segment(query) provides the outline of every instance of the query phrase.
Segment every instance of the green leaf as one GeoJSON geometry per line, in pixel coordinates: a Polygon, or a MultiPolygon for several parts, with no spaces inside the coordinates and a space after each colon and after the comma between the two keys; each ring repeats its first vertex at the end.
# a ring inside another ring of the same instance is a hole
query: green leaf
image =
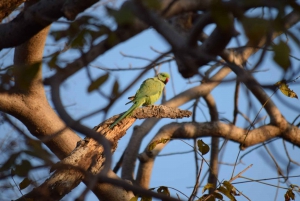
{"type": "Polygon", "coordinates": [[[255,17],[251,18],[252,17],[243,17],[241,20],[244,30],[249,40],[255,42],[260,41],[262,37],[267,35],[269,27],[270,27],[270,22],[264,19],[255,17]]]}
{"type": "Polygon", "coordinates": [[[197,141],[198,149],[201,153],[203,155],[207,154],[208,153],[210,149],[208,145],[203,142],[202,140],[199,140],[197,141]]]}
{"type": "Polygon", "coordinates": [[[230,199],[232,201],[236,201],[235,196],[234,198],[233,194],[236,195],[235,189],[233,185],[229,182],[227,181],[225,181],[221,184],[223,185],[216,189],[230,199]]]}
{"type": "Polygon", "coordinates": [[[129,200],[132,201],[137,201],[139,197],[140,196],[136,196],[134,197],[133,197],[129,200]]]}
{"type": "Polygon", "coordinates": [[[81,30],[72,41],[70,45],[73,48],[80,48],[82,47],[87,43],[86,38],[86,32],[85,30],[81,30]]]}
{"type": "Polygon", "coordinates": [[[66,30],[60,30],[56,31],[51,31],[50,34],[52,37],[53,35],[54,41],[58,41],[63,38],[67,36],[68,36],[68,31],[66,30]]]}
{"type": "Polygon", "coordinates": [[[127,25],[131,25],[133,22],[135,18],[135,17],[131,10],[127,8],[124,6],[125,7],[121,7],[119,10],[115,10],[107,7],[107,13],[114,18],[115,22],[119,25],[123,25],[121,26],[127,25]]]}
{"type": "Polygon", "coordinates": [[[143,2],[148,9],[153,9],[157,10],[157,9],[161,8],[161,1],[157,0],[144,0],[143,2]]]}
{"type": "Polygon", "coordinates": [[[219,29],[220,29],[224,32],[228,32],[231,31],[233,24],[233,18],[231,14],[227,8],[220,2],[222,1],[213,1],[211,9],[211,15],[214,21],[217,25],[219,29]]]}
{"type": "Polygon", "coordinates": [[[167,187],[163,186],[160,186],[157,190],[157,192],[163,194],[167,196],[170,196],[170,193],[167,187]]]}
{"type": "Polygon", "coordinates": [[[236,200],[229,190],[223,186],[220,186],[217,190],[223,194],[227,197],[232,201],[236,201],[236,200]]]}
{"type": "MultiPolygon", "coordinates": [[[[108,34],[112,32],[109,27],[108,27],[104,25],[100,25],[98,26],[99,30],[97,34],[97,38],[98,37],[108,34]]],[[[96,36],[92,34],[91,35],[94,39],[96,36]]]]}
{"type": "Polygon", "coordinates": [[[16,152],[18,153],[11,154],[7,161],[1,166],[0,171],[0,172],[5,171],[11,169],[11,168],[15,163],[15,161],[20,154],[22,152],[16,152]]]}
{"type": "Polygon", "coordinates": [[[203,193],[207,190],[213,188],[215,188],[214,184],[210,183],[207,183],[203,188],[202,193],[203,193]]]}
{"type": "Polygon", "coordinates": [[[196,201],[215,201],[215,199],[214,195],[205,194],[196,201]]]}
{"type": "Polygon", "coordinates": [[[221,200],[223,200],[223,196],[219,193],[215,192],[213,192],[213,196],[218,199],[221,200]]]}
{"type": "Polygon", "coordinates": [[[286,80],[281,80],[283,81],[278,81],[277,83],[273,84],[278,87],[282,93],[283,94],[291,98],[295,98],[299,99],[298,98],[297,94],[294,91],[290,89],[288,84],[287,84],[286,80]]]}
{"type": "Polygon", "coordinates": [[[31,163],[27,160],[22,160],[21,164],[16,165],[15,168],[15,174],[21,177],[25,177],[29,174],[28,173],[32,168],[32,167],[31,163]]]}
{"type": "Polygon", "coordinates": [[[119,94],[119,84],[117,80],[116,80],[113,87],[112,92],[113,95],[116,96],[119,94]]]}
{"type": "Polygon", "coordinates": [[[112,32],[108,34],[107,37],[106,41],[107,41],[108,46],[112,46],[116,44],[117,44],[117,43],[119,40],[117,35],[115,34],[117,33],[112,32]]]}
{"type": "Polygon", "coordinates": [[[43,148],[42,143],[41,141],[37,140],[35,140],[31,139],[26,141],[27,145],[29,145],[30,149],[31,150],[25,150],[24,153],[29,154],[27,155],[33,156],[44,161],[47,164],[53,164],[52,159],[51,161],[52,156],[48,151],[43,148]]]}
{"type": "Polygon", "coordinates": [[[97,89],[104,83],[105,83],[109,76],[109,74],[104,74],[106,75],[101,76],[91,83],[89,87],[88,86],[88,91],[89,93],[97,89]]]}
{"type": "Polygon", "coordinates": [[[20,190],[27,188],[32,182],[33,181],[29,179],[26,177],[20,182],[19,186],[20,190]]]}
{"type": "Polygon", "coordinates": [[[224,181],[223,184],[229,191],[231,191],[235,188],[234,187],[230,182],[226,181],[224,181]]]}
{"type": "Polygon", "coordinates": [[[274,56],[273,58],[276,63],[285,71],[291,66],[290,57],[290,49],[288,45],[282,41],[280,41],[279,44],[276,44],[272,45],[274,52],[274,56]]]}
{"type": "Polygon", "coordinates": [[[53,54],[52,55],[51,59],[49,60],[48,65],[50,69],[57,69],[57,63],[58,57],[60,53],[58,51],[53,54]]]}
{"type": "Polygon", "coordinates": [[[152,201],[152,197],[142,196],[141,199],[141,201],[152,201]]]}
{"type": "Polygon", "coordinates": [[[165,139],[163,138],[161,139],[159,139],[151,142],[148,147],[148,151],[152,151],[157,145],[163,143],[161,144],[165,144],[171,139],[167,138],[165,139]]]}

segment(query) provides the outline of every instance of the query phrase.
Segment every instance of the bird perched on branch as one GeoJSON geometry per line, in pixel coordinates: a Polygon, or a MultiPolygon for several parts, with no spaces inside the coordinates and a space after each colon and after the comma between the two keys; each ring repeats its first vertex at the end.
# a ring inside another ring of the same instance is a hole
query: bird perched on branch
{"type": "Polygon", "coordinates": [[[160,73],[155,77],[146,79],[141,85],[134,96],[127,98],[131,101],[125,104],[133,103],[133,105],[122,115],[113,123],[110,126],[111,129],[118,123],[123,119],[132,114],[133,111],[137,108],[141,106],[145,106],[152,105],[161,97],[162,93],[163,90],[170,77],[171,76],[167,73],[160,73]]]}

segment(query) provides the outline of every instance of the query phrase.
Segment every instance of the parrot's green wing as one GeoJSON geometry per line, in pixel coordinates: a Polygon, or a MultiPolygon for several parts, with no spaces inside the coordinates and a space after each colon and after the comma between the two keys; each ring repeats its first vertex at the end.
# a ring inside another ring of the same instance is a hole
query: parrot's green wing
{"type": "Polygon", "coordinates": [[[112,124],[111,124],[110,128],[112,128],[119,122],[123,119],[128,116],[137,108],[141,106],[145,106],[154,104],[160,97],[162,93],[164,87],[166,83],[167,83],[170,76],[166,73],[159,73],[157,77],[151,78],[146,79],[141,85],[139,89],[137,91],[134,97],[128,97],[131,101],[125,104],[131,103],[132,102],[133,104],[129,109],[112,124]]]}
{"type": "Polygon", "coordinates": [[[150,105],[154,104],[161,96],[165,84],[159,80],[158,79],[157,77],[153,78],[150,78],[144,81],[141,86],[139,90],[137,92],[133,101],[133,102],[140,99],[145,99],[145,101],[143,104],[143,106],[150,105]]]}
{"type": "Polygon", "coordinates": [[[171,76],[167,73],[159,73],[157,77],[151,78],[146,79],[141,85],[139,91],[138,89],[135,95],[135,96],[128,97],[129,100],[132,100],[125,104],[128,104],[135,101],[136,100],[143,97],[151,97],[150,100],[146,101],[143,105],[143,106],[150,105],[154,104],[160,97],[162,93],[163,89],[165,85],[168,81],[170,77],[171,76]]]}

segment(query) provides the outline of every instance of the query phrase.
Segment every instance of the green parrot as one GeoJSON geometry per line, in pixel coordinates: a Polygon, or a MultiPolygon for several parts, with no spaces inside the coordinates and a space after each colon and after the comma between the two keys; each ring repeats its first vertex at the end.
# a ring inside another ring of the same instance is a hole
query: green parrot
{"type": "Polygon", "coordinates": [[[141,106],[145,106],[152,105],[161,97],[162,93],[163,90],[170,77],[171,76],[167,73],[160,73],[155,77],[146,79],[141,85],[134,96],[127,98],[131,101],[125,104],[133,103],[133,105],[121,116],[113,123],[110,126],[111,129],[118,123],[123,119],[132,114],[133,111],[137,108],[141,106]]]}

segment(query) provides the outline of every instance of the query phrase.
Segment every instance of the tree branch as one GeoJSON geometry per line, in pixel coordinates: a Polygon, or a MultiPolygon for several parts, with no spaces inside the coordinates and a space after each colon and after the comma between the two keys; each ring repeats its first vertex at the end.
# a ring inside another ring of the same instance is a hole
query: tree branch
{"type": "MultiPolygon", "coordinates": [[[[82,1],[74,0],[65,2],[60,0],[41,0],[26,10],[22,12],[12,21],[4,24],[0,24],[0,34],[3,39],[4,40],[0,40],[0,49],[12,47],[16,46],[21,44],[37,33],[45,27],[49,25],[53,22],[64,16],[68,19],[75,19],[76,15],[92,5],[99,1],[93,0],[82,1]]],[[[189,10],[194,10],[198,8],[205,8],[207,5],[207,3],[196,3],[198,7],[194,7],[195,2],[191,0],[189,4],[188,4],[181,0],[170,9],[165,15],[167,17],[189,10]],[[181,3],[186,5],[184,9],[180,8],[181,3]]],[[[123,31],[121,34],[117,34],[118,37],[122,36],[127,39],[147,28],[148,27],[143,26],[143,28],[133,34],[129,34],[133,32],[127,27],[126,32],[123,31]],[[123,35],[127,32],[126,36],[123,35]]],[[[167,7],[171,0],[163,0],[161,10],[163,10],[167,7]]],[[[125,2],[123,5],[124,7],[129,2],[125,2]]],[[[136,30],[133,25],[130,29],[136,30]]],[[[94,55],[94,52],[90,53],[94,55]]],[[[210,1],[212,0],[205,0],[210,1]]]]}
{"type": "Polygon", "coordinates": [[[251,130],[248,134],[246,141],[244,143],[245,136],[248,130],[231,125],[220,122],[212,122],[198,123],[190,122],[188,123],[172,123],[164,126],[160,129],[156,135],[149,143],[143,153],[139,155],[140,162],[140,166],[138,172],[138,181],[144,186],[148,186],[148,182],[150,181],[149,176],[151,174],[154,162],[156,157],[161,151],[169,142],[156,144],[156,146],[149,150],[149,146],[155,142],[160,141],[163,139],[193,139],[203,137],[220,137],[243,144],[243,148],[244,148],[265,142],[274,138],[280,137],[286,139],[288,142],[287,136],[292,136],[293,141],[292,143],[300,148],[300,131],[297,127],[293,126],[293,130],[288,133],[283,133],[276,127],[271,125],[267,125],[251,130]]]}
{"type": "Polygon", "coordinates": [[[159,33],[163,36],[166,41],[170,44],[175,55],[178,66],[179,71],[183,77],[188,78],[193,76],[198,73],[198,68],[201,66],[206,64],[220,54],[227,45],[231,39],[234,34],[233,20],[233,16],[228,13],[225,17],[229,21],[226,28],[222,27],[217,23],[217,26],[210,36],[205,40],[203,44],[198,47],[195,43],[192,47],[189,44],[189,39],[187,40],[183,36],[178,33],[163,20],[154,13],[150,11],[142,5],[139,1],[135,1],[135,4],[131,5],[136,16],[150,26],[151,26],[159,33]],[[190,54],[192,52],[195,54],[190,54]]]}
{"type": "Polygon", "coordinates": [[[47,100],[42,82],[42,69],[41,62],[46,38],[48,33],[49,27],[46,27],[23,44],[17,47],[14,56],[15,68],[15,86],[8,90],[3,89],[0,93],[0,110],[9,114],[15,117],[21,121],[33,135],[43,141],[55,155],[61,159],[70,154],[76,144],[80,139],[74,132],[66,128],[66,126],[57,115],[50,106],[47,100]],[[29,74],[34,70],[32,69],[36,67],[34,76],[29,78],[29,74]]]}
{"type": "MultiPolygon", "coordinates": [[[[123,126],[124,128],[124,126],[123,122],[127,122],[125,124],[129,123],[133,123],[135,122],[130,120],[132,119],[144,119],[153,117],[158,118],[166,118],[177,119],[191,116],[192,114],[193,113],[187,110],[181,110],[177,108],[168,107],[163,105],[157,105],[159,106],[152,105],[136,109],[131,115],[131,116],[124,119],[117,125],[121,131],[124,131],[123,126]],[[126,121],[123,120],[127,119],[126,120],[126,121]]],[[[122,115],[123,114],[118,114],[120,115],[116,115],[109,119],[108,124],[110,124],[115,121],[118,117],[122,115]],[[111,120],[113,121],[111,123],[110,119],[111,120]]]]}
{"type": "MultiPolygon", "coordinates": [[[[103,146],[99,145],[100,142],[90,138],[86,138],[78,143],[76,149],[67,157],[52,167],[51,171],[55,170],[55,172],[42,184],[23,197],[21,198],[30,198],[34,200],[38,197],[46,197],[50,200],[56,200],[60,199],[78,185],[87,174],[97,175],[99,176],[100,171],[104,165],[105,158],[103,146]]],[[[126,130],[130,127],[133,122],[132,119],[137,118],[148,118],[152,117],[163,118],[180,118],[192,115],[190,111],[185,111],[175,108],[171,108],[164,106],[149,106],[151,107],[138,108],[132,115],[132,117],[126,118],[121,122],[121,125],[117,125],[118,129],[110,130],[109,125],[118,117],[115,116],[96,126],[93,130],[111,142],[112,146],[111,152],[114,152],[120,139],[126,134],[126,130]]]]}
{"type": "Polygon", "coordinates": [[[46,27],[50,25],[54,21],[58,20],[62,15],[61,9],[64,1],[56,0],[42,0],[29,7],[20,13],[15,19],[8,23],[0,24],[0,34],[4,40],[0,40],[0,49],[4,48],[13,47],[17,46],[23,43],[46,27]]]}
{"type": "Polygon", "coordinates": [[[25,0],[9,0],[11,1],[4,0],[0,0],[0,22],[5,18],[10,15],[10,13],[14,11],[18,6],[22,4],[25,0]]]}

